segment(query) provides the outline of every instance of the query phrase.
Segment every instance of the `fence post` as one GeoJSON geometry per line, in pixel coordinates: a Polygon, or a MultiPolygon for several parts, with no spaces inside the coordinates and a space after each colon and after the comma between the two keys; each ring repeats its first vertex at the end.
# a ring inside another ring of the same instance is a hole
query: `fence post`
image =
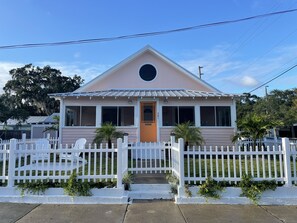
{"type": "Polygon", "coordinates": [[[51,137],[50,133],[47,133],[46,137],[49,141],[51,137]]]}
{"type": "Polygon", "coordinates": [[[124,141],[122,145],[122,163],[123,161],[122,169],[122,173],[124,172],[123,170],[128,170],[128,135],[124,135],[124,141]]]}
{"type": "Polygon", "coordinates": [[[179,170],[178,168],[179,174],[179,182],[178,191],[178,195],[180,198],[183,194],[184,196],[184,140],[183,138],[179,138],[178,140],[178,144],[179,158],[178,156],[179,162],[179,170]]]}
{"type": "Polygon", "coordinates": [[[127,146],[128,146],[128,135],[124,135],[124,139],[123,144],[124,142],[124,147],[127,146]]]}
{"type": "Polygon", "coordinates": [[[180,181],[179,185],[182,186],[184,186],[184,140],[183,138],[179,138],[178,141],[179,158],[179,167],[180,181]]]}
{"type": "Polygon", "coordinates": [[[11,139],[10,142],[9,150],[9,154],[8,171],[8,187],[14,187],[14,182],[15,166],[15,152],[17,145],[17,139],[11,139]]]}
{"type": "Polygon", "coordinates": [[[123,171],[122,170],[122,157],[123,153],[122,148],[122,140],[123,139],[119,138],[117,140],[117,187],[118,189],[122,189],[123,188],[122,181],[123,176],[122,175],[123,171]]]}
{"type": "Polygon", "coordinates": [[[26,133],[22,133],[22,143],[24,143],[25,145],[26,141],[26,133]]]}
{"type": "Polygon", "coordinates": [[[26,145],[26,133],[22,133],[22,141],[21,148],[20,149],[24,150],[26,145]]]}
{"type": "Polygon", "coordinates": [[[175,136],[173,135],[170,136],[171,147],[173,147],[173,146],[175,142],[175,136]]]}
{"type": "Polygon", "coordinates": [[[284,152],[284,168],[285,182],[285,186],[290,187],[288,186],[292,186],[291,173],[291,162],[290,143],[288,138],[282,138],[282,149],[284,152]]]}

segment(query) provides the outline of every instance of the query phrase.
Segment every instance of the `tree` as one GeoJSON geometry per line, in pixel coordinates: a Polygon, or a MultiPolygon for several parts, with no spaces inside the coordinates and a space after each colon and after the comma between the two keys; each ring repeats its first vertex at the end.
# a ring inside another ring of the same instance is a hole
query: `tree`
{"type": "Polygon", "coordinates": [[[297,122],[293,115],[293,118],[289,112],[293,106],[294,100],[296,100],[297,98],[297,91],[293,89],[294,90],[287,90],[283,91],[279,90],[274,90],[270,92],[270,94],[265,97],[258,100],[253,109],[254,112],[263,116],[267,116],[270,120],[275,121],[273,122],[280,121],[285,126],[290,126],[297,122]]]}
{"type": "Polygon", "coordinates": [[[183,138],[185,142],[185,151],[189,145],[200,145],[204,143],[204,140],[201,134],[200,129],[191,125],[190,121],[187,122],[179,124],[174,128],[173,132],[178,140],[178,138],[183,138]]]}
{"type": "Polygon", "coordinates": [[[60,92],[60,93],[73,91],[77,89],[83,82],[80,76],[74,75],[74,78],[62,76],[59,70],[46,66],[42,68],[33,66],[32,64],[28,64],[23,67],[10,70],[10,74],[12,79],[7,82],[3,89],[10,103],[10,111],[12,112],[11,116],[18,119],[24,119],[30,115],[48,115],[59,111],[59,103],[48,96],[48,94],[60,92]],[[28,114],[24,113],[25,110],[28,114]]]}
{"type": "Polygon", "coordinates": [[[104,123],[101,128],[97,128],[95,132],[96,134],[94,139],[93,142],[94,143],[98,144],[98,145],[104,141],[106,141],[108,144],[108,148],[111,148],[112,146],[112,141],[113,139],[122,138],[124,134],[124,133],[120,131],[116,131],[116,128],[112,123],[108,122],[106,123],[104,123]]]}
{"type": "Polygon", "coordinates": [[[255,95],[251,95],[250,93],[243,93],[243,94],[237,102],[237,106],[236,104],[237,110],[237,119],[241,119],[243,118],[252,111],[254,106],[260,99],[261,98],[255,95]]]}
{"type": "Polygon", "coordinates": [[[241,138],[248,138],[252,139],[253,143],[253,147],[254,149],[257,144],[257,140],[261,141],[262,138],[266,135],[267,131],[268,130],[276,126],[282,125],[281,124],[281,123],[277,121],[273,121],[268,118],[267,116],[259,115],[253,113],[246,116],[242,119],[237,122],[237,125],[240,131],[240,132],[235,135],[232,140],[234,142],[241,138]]]}
{"type": "Polygon", "coordinates": [[[283,90],[275,90],[271,91],[269,95],[261,98],[256,96],[245,93],[237,103],[237,124],[244,120],[248,116],[255,114],[259,116],[264,117],[272,123],[274,123],[274,130],[278,127],[292,127],[293,124],[297,123],[297,115],[296,111],[297,105],[297,87],[296,89],[292,89],[281,91],[283,90]]]}
{"type": "Polygon", "coordinates": [[[10,118],[9,115],[9,106],[7,104],[7,97],[3,94],[4,95],[0,95],[0,122],[6,122],[8,118],[9,119],[10,118]]]}
{"type": "MultiPolygon", "coordinates": [[[[293,103],[287,114],[288,118],[290,119],[292,124],[296,124],[297,122],[297,97],[293,102],[293,103]]],[[[297,90],[296,88],[296,92],[297,94],[297,90]]]]}

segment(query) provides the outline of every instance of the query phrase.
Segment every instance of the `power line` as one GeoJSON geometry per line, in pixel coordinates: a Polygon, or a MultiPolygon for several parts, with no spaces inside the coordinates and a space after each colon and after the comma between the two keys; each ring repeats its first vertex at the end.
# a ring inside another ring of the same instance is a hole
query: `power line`
{"type": "MultiPolygon", "coordinates": [[[[264,29],[266,29],[267,25],[266,28],[264,25],[266,25],[265,22],[267,20],[263,19],[261,23],[259,20],[254,24],[258,26],[254,28],[250,28],[250,30],[245,32],[248,35],[245,39],[244,36],[246,35],[240,35],[242,36],[238,39],[240,40],[239,45],[238,45],[236,46],[235,44],[233,45],[237,47],[234,47],[233,51],[230,52],[228,56],[231,57],[235,54],[249,42],[256,37],[259,32],[263,33],[264,29]]],[[[276,3],[272,8],[271,6],[271,11],[275,9],[280,3],[276,3]]]]}
{"type": "Polygon", "coordinates": [[[285,74],[290,71],[297,67],[297,64],[294,65],[281,73],[268,81],[264,83],[252,90],[247,93],[250,93],[264,86],[269,83],[285,74]]]}
{"type": "Polygon", "coordinates": [[[77,40],[65,41],[56,42],[38,43],[21,44],[0,46],[0,50],[7,49],[28,48],[39,47],[58,46],[63,45],[84,44],[98,42],[106,42],[110,41],[127,39],[138,38],[145,38],[143,37],[162,35],[173,33],[180,32],[211,27],[241,22],[250,20],[263,18],[266,17],[289,13],[297,11],[297,7],[295,9],[273,12],[239,19],[229,20],[217,22],[198,25],[187,27],[180,28],[176,29],[167,30],[152,32],[141,33],[135,34],[125,35],[113,37],[100,38],[88,39],[77,40]]]}

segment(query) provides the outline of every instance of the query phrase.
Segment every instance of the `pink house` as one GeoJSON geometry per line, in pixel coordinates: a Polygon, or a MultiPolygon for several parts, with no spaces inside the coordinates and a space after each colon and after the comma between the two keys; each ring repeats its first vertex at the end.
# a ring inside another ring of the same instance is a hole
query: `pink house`
{"type": "Polygon", "coordinates": [[[207,145],[230,145],[232,136],[236,130],[236,107],[234,95],[223,93],[149,46],[147,46],[137,52],[73,92],[52,94],[51,96],[60,100],[60,135],[62,143],[73,143],[77,138],[84,137],[91,143],[95,134],[95,129],[99,127],[105,122],[112,122],[120,130],[129,134],[130,141],[143,142],[168,141],[171,132],[176,124],[188,121],[200,128],[207,145]]]}

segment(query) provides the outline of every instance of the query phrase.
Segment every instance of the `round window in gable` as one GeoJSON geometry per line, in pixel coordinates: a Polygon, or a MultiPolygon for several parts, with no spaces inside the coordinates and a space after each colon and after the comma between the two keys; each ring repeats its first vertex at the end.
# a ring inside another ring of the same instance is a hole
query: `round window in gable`
{"type": "Polygon", "coordinates": [[[151,81],[155,78],[157,73],[156,68],[152,65],[150,64],[146,64],[144,65],[140,68],[139,73],[140,77],[145,81],[151,81]]]}

